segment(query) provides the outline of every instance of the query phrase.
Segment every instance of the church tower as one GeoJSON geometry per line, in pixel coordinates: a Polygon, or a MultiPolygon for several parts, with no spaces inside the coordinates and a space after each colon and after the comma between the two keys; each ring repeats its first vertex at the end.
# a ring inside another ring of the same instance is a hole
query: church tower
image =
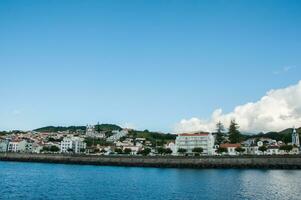
{"type": "Polygon", "coordinates": [[[295,128],[293,129],[292,140],[292,145],[294,145],[298,147],[300,147],[300,145],[299,134],[297,132],[295,128]]]}

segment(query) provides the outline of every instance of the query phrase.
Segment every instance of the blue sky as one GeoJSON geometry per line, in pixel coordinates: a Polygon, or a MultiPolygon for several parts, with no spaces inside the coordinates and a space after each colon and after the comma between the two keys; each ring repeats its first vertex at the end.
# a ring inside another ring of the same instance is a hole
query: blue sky
{"type": "Polygon", "coordinates": [[[1,0],[0,5],[0,130],[19,129],[30,129],[48,125],[84,125],[88,123],[116,123],[121,125],[128,124],[137,128],[164,131],[172,131],[175,124],[182,119],[191,117],[208,118],[215,109],[220,108],[229,113],[238,105],[259,100],[267,91],[296,84],[300,81],[301,67],[301,1],[146,1],[34,1],[11,1],[1,0]]]}

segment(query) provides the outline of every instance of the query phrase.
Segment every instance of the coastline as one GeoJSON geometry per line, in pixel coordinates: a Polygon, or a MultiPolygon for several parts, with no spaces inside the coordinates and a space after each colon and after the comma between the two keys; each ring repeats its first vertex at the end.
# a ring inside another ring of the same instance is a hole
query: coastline
{"type": "Polygon", "coordinates": [[[175,168],[192,168],[196,169],[213,168],[229,168],[268,169],[301,169],[301,155],[270,156],[217,156],[187,157],[161,156],[149,156],[145,157],[141,156],[100,156],[90,155],[44,154],[32,154],[10,153],[0,153],[0,161],[32,162],[63,164],[93,165],[104,166],[114,166],[137,167],[175,168]]]}

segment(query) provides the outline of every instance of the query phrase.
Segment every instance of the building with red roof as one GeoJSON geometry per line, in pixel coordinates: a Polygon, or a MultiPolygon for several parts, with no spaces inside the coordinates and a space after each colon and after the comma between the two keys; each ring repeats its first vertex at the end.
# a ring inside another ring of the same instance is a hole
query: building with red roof
{"type": "Polygon", "coordinates": [[[179,149],[185,149],[187,154],[191,154],[195,153],[192,151],[197,148],[202,148],[203,150],[202,154],[207,155],[214,155],[215,152],[214,147],[215,140],[214,136],[210,133],[202,132],[198,132],[196,133],[188,133],[178,134],[178,135],[175,142],[174,154],[179,154],[179,149]]]}

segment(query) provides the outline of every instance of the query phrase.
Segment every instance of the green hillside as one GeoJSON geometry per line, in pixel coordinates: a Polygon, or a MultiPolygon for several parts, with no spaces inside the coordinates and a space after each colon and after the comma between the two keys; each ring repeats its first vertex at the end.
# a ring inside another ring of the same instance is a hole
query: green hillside
{"type": "Polygon", "coordinates": [[[123,129],[119,126],[114,124],[99,124],[95,126],[95,128],[98,132],[98,130],[101,131],[108,131],[119,130],[123,129]]]}
{"type": "Polygon", "coordinates": [[[176,135],[172,134],[168,134],[156,132],[152,132],[147,130],[143,131],[133,130],[129,132],[130,135],[135,138],[145,138],[150,141],[154,144],[160,146],[164,144],[165,144],[170,141],[174,141],[176,139],[176,135]]]}
{"type": "Polygon", "coordinates": [[[85,131],[86,129],[86,127],[84,126],[71,126],[67,127],[59,126],[46,126],[48,127],[44,127],[36,129],[33,131],[40,132],[54,132],[65,131],[76,132],[78,130],[85,131]]]}
{"type": "MultiPolygon", "coordinates": [[[[264,137],[274,139],[272,140],[282,141],[286,143],[288,143],[292,142],[292,135],[293,129],[291,128],[289,128],[279,132],[275,132],[261,133],[256,135],[248,136],[248,138],[257,138],[264,137]]],[[[297,131],[301,137],[301,127],[297,129],[297,131]]]]}

